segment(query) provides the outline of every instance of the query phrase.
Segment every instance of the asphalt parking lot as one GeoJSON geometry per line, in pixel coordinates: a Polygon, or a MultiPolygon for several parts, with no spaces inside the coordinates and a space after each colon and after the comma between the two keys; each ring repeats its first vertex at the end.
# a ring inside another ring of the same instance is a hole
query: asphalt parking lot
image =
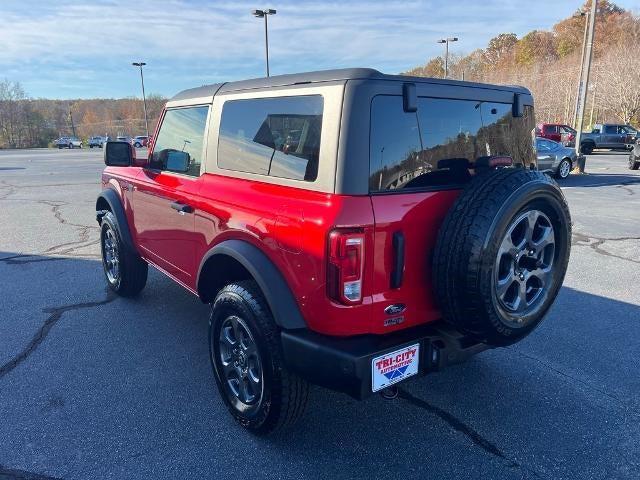
{"type": "Polygon", "coordinates": [[[516,346],[484,352],[467,363],[405,384],[398,399],[391,401],[375,396],[363,403],[316,387],[301,425],[278,436],[258,439],[235,425],[218,396],[209,365],[206,337],[208,307],[159,272],[151,271],[146,290],[134,301],[107,294],[101,266],[94,208],[102,166],[101,150],[59,150],[0,151],[0,477],[37,479],[314,478],[568,478],[640,478],[640,172],[626,170],[626,154],[595,153],[587,158],[587,176],[571,176],[562,183],[574,220],[573,250],[565,286],[547,319],[536,332],[516,346]]]}

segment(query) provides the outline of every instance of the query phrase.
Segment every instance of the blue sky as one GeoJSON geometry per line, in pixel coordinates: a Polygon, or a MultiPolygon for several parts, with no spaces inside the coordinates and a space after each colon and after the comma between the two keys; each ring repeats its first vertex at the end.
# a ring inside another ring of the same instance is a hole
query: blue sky
{"type": "MultiPolygon", "coordinates": [[[[120,97],[139,96],[139,77],[130,62],[140,59],[146,60],[145,77],[147,92],[170,96],[182,89],[214,82],[264,76],[264,23],[250,14],[252,8],[276,8],[278,13],[269,19],[271,74],[355,66],[372,67],[387,73],[397,73],[423,63],[443,50],[436,40],[447,35],[460,37],[460,41],[452,46],[453,51],[466,53],[486,45],[487,41],[498,33],[515,32],[520,36],[533,29],[547,29],[579,8],[583,0],[421,0],[373,2],[357,1],[265,1],[132,0],[0,0],[0,78],[20,82],[31,97],[63,98],[120,97]]],[[[618,5],[636,10],[640,9],[640,0],[617,0],[618,5]]]]}

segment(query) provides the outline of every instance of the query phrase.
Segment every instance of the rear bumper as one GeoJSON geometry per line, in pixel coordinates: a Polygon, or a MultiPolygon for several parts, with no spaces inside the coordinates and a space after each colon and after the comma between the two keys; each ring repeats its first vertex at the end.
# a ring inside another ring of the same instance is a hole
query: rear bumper
{"type": "Polygon", "coordinates": [[[281,336],[284,355],[288,368],[311,383],[348,394],[357,399],[363,399],[372,394],[372,360],[377,357],[416,343],[420,343],[418,375],[423,375],[463,361],[472,356],[489,348],[486,344],[479,343],[448,326],[439,322],[435,325],[430,324],[382,336],[370,335],[346,338],[332,337],[315,333],[309,330],[298,330],[282,331],[281,336]]]}

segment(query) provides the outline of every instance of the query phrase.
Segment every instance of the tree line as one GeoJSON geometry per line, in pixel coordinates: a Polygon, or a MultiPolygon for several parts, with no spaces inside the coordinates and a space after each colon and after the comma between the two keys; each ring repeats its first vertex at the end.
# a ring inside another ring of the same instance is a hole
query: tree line
{"type": "MultiPolygon", "coordinates": [[[[522,85],[532,91],[535,102],[537,122],[557,122],[571,125],[574,121],[583,37],[587,16],[579,13],[589,11],[591,1],[587,1],[574,15],[555,24],[550,31],[535,30],[519,38],[515,33],[502,33],[491,39],[486,48],[476,50],[466,55],[449,55],[449,78],[489,83],[522,85]]],[[[602,122],[619,122],[640,125],[640,70],[638,65],[637,54],[640,49],[640,16],[624,9],[607,0],[599,0],[598,7],[593,58],[587,104],[585,110],[584,126],[602,122]]],[[[444,60],[440,56],[429,60],[425,65],[410,69],[406,74],[430,77],[444,77],[444,60]]]]}
{"type": "MultiPolygon", "coordinates": [[[[136,136],[146,134],[143,101],[137,98],[58,100],[29,98],[19,82],[0,81],[0,148],[21,148],[48,147],[57,137],[74,135],[83,139],[96,135],[114,137],[122,135],[136,136]]],[[[152,134],[166,99],[158,95],[151,95],[146,98],[150,132],[152,134]]]]}
{"type": "MultiPolygon", "coordinates": [[[[555,24],[549,31],[535,30],[519,38],[515,33],[502,33],[491,39],[486,48],[476,50],[466,55],[449,55],[449,78],[489,83],[522,85],[530,89],[534,95],[537,121],[573,124],[576,108],[576,97],[586,16],[579,13],[589,11],[590,0],[570,17],[555,24]]],[[[83,138],[95,135],[141,135],[146,133],[142,100],[137,98],[69,100],[31,99],[18,82],[0,81],[0,148],[46,147],[58,136],[73,135],[83,138]]],[[[640,72],[637,59],[640,48],[640,17],[608,0],[599,0],[594,46],[594,53],[588,101],[585,110],[585,125],[601,122],[621,122],[640,126],[640,72]]],[[[439,56],[430,60],[424,65],[409,70],[406,74],[430,77],[444,77],[444,59],[439,56]]],[[[150,95],[147,99],[149,127],[153,131],[166,99],[158,95],[150,95]]]]}

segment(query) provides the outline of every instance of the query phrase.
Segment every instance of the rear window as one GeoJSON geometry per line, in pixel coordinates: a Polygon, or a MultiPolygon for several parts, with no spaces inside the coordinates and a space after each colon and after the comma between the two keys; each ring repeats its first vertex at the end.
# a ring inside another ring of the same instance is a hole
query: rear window
{"type": "Polygon", "coordinates": [[[219,138],[218,155],[218,166],[224,169],[306,181],[315,181],[317,177],[323,109],[323,99],[321,95],[233,100],[225,102],[223,106],[219,138]]]}
{"type": "Polygon", "coordinates": [[[400,189],[451,188],[459,187],[470,179],[469,163],[483,156],[507,155],[526,165],[535,160],[532,138],[535,124],[532,107],[526,106],[524,118],[512,118],[512,104],[466,100],[427,98],[418,98],[418,112],[404,112],[402,97],[380,95],[373,98],[371,109],[370,155],[370,191],[387,191],[400,189]]]}

